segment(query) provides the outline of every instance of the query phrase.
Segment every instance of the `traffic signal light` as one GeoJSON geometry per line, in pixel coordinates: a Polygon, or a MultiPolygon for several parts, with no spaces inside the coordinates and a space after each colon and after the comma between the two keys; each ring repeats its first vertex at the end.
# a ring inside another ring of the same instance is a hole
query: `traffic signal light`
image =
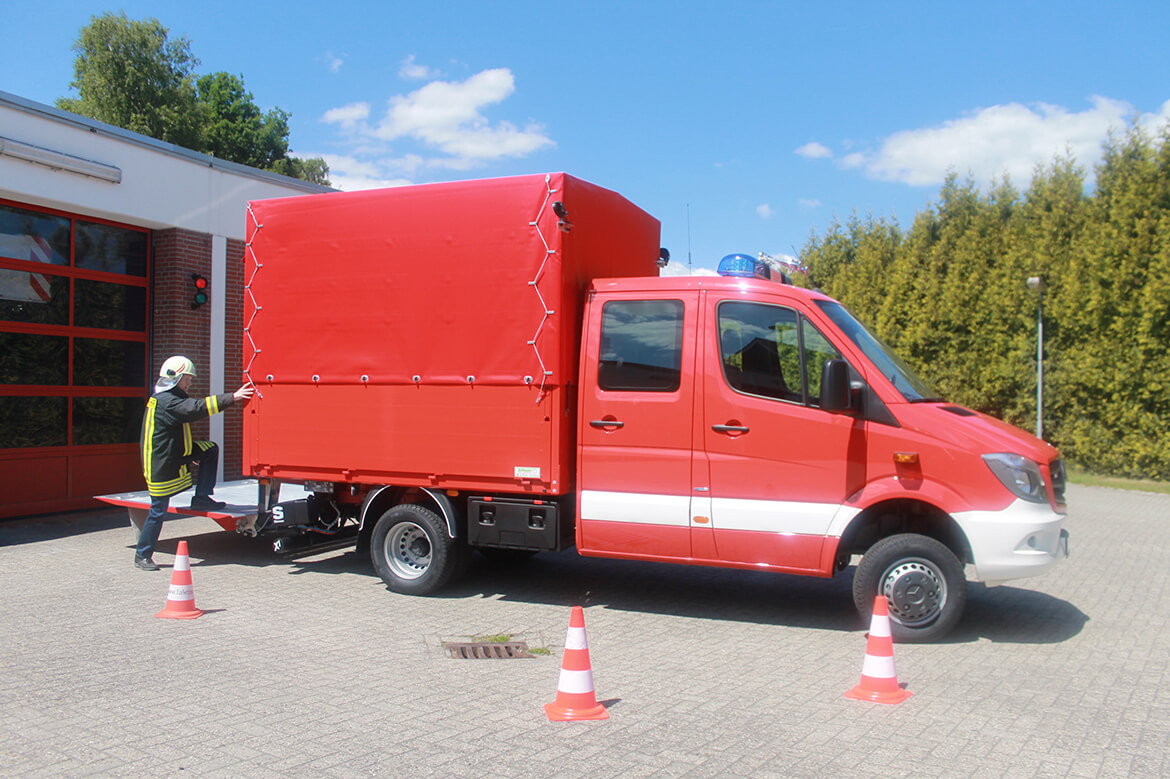
{"type": "Polygon", "coordinates": [[[206,277],[196,273],[192,273],[191,275],[194,292],[191,304],[191,309],[197,309],[208,301],[209,297],[209,283],[206,277]]]}

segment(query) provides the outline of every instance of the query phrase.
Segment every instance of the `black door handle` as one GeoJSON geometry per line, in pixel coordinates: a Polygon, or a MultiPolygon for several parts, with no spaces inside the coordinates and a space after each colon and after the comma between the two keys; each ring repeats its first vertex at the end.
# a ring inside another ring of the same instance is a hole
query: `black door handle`
{"type": "Polygon", "coordinates": [[[745,426],[727,425],[713,425],[712,428],[715,432],[730,433],[746,433],[750,431],[750,428],[745,426]]]}
{"type": "Polygon", "coordinates": [[[615,429],[624,427],[624,422],[617,420],[606,420],[593,420],[589,422],[591,426],[598,429],[613,428],[615,429]]]}

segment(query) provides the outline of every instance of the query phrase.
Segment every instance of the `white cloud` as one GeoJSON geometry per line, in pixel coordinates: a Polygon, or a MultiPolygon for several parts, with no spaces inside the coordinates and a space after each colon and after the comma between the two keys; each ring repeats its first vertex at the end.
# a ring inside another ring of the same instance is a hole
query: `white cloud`
{"type": "MultiPolygon", "coordinates": [[[[1102,145],[1111,131],[1122,132],[1135,113],[1134,107],[1126,102],[1094,95],[1089,110],[1072,113],[1064,107],[1041,103],[1030,106],[1014,103],[980,109],[960,119],[949,120],[938,126],[898,132],[886,138],[876,152],[860,153],[857,163],[873,178],[921,186],[937,185],[952,170],[962,174],[969,172],[976,180],[985,182],[1006,174],[1018,185],[1027,185],[1037,165],[1047,165],[1056,157],[1068,153],[1089,172],[1100,159],[1102,145]]],[[[1157,115],[1140,118],[1142,124],[1156,123],[1157,115]]],[[[1162,106],[1161,115],[1170,114],[1169,102],[1162,106]]]]}
{"type": "Polygon", "coordinates": [[[329,177],[333,187],[346,191],[353,191],[405,185],[412,183],[409,179],[394,176],[392,172],[393,166],[382,160],[360,160],[352,156],[324,154],[322,156],[329,168],[329,177]]]}
{"type": "MultiPolygon", "coordinates": [[[[1058,105],[1012,103],[984,108],[933,127],[903,130],[885,138],[875,150],[857,149],[835,159],[835,165],[846,170],[861,169],[871,178],[919,186],[938,186],[952,170],[964,176],[969,172],[977,182],[988,182],[1007,174],[1018,187],[1026,187],[1037,165],[1044,166],[1068,153],[1091,175],[1110,132],[1123,132],[1137,112],[1128,102],[1093,95],[1090,108],[1077,113],[1058,105]]],[[[1166,101],[1157,112],[1139,115],[1137,123],[1152,134],[1170,120],[1170,101],[1166,101]]],[[[796,154],[808,158],[833,158],[831,150],[815,141],[797,149],[796,154]]],[[[848,151],[858,144],[848,140],[842,144],[848,151]]]]}
{"type": "Polygon", "coordinates": [[[717,274],[715,270],[703,267],[693,267],[689,268],[685,263],[680,263],[672,259],[665,268],[659,270],[659,276],[679,277],[682,276],[716,276],[717,274]]]}
{"type": "Polygon", "coordinates": [[[374,143],[381,146],[384,154],[389,144],[419,146],[422,154],[412,152],[386,162],[393,167],[403,167],[408,161],[413,171],[424,167],[463,170],[504,157],[522,157],[555,144],[545,133],[542,124],[530,123],[522,128],[507,120],[492,122],[482,113],[486,108],[503,102],[515,92],[515,80],[509,68],[484,70],[462,82],[433,81],[408,94],[390,97],[386,113],[372,122],[369,103],[360,102],[332,109],[321,118],[325,122],[337,124],[346,134],[351,154],[367,158],[371,151],[358,152],[353,145],[374,143]]]}
{"type": "Polygon", "coordinates": [[[434,81],[408,95],[392,97],[388,111],[374,133],[385,141],[409,135],[461,160],[485,160],[508,156],[521,156],[553,143],[543,133],[543,127],[533,124],[522,130],[507,121],[491,126],[481,112],[484,107],[502,102],[515,91],[514,77],[509,69],[501,68],[481,72],[462,82],[434,81]]]}
{"type": "Polygon", "coordinates": [[[853,152],[842,158],[839,163],[842,168],[849,169],[861,167],[865,165],[867,160],[865,155],[859,152],[853,152]]]}
{"type": "Polygon", "coordinates": [[[333,73],[338,73],[343,65],[346,55],[335,55],[332,51],[328,51],[317,59],[324,62],[329,71],[333,73]]]}
{"type": "Polygon", "coordinates": [[[800,198],[798,201],[798,205],[807,209],[815,209],[820,207],[824,204],[819,199],[809,198],[800,198]]]}
{"type": "Polygon", "coordinates": [[[438,71],[415,62],[415,55],[411,54],[401,64],[399,71],[399,76],[404,79],[411,80],[424,80],[436,78],[440,75],[438,71]]]}
{"type": "Polygon", "coordinates": [[[810,142],[796,149],[795,153],[800,156],[811,159],[826,158],[830,158],[834,155],[831,150],[823,144],[816,142],[810,142]]]}
{"type": "Polygon", "coordinates": [[[335,123],[347,128],[352,127],[368,118],[370,111],[369,103],[357,102],[328,110],[323,116],[321,120],[327,123],[335,123]]]}
{"type": "Polygon", "coordinates": [[[756,206],[756,210],[761,219],[766,220],[770,219],[773,213],[770,205],[766,203],[756,206]]]}

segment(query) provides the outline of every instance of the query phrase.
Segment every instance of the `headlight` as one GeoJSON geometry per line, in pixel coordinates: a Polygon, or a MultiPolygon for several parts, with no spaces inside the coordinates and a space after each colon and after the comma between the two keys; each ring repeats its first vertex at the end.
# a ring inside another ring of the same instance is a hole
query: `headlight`
{"type": "Polygon", "coordinates": [[[1004,453],[983,454],[984,460],[995,475],[1011,493],[1024,500],[1037,503],[1048,503],[1039,464],[1020,455],[1004,453]]]}

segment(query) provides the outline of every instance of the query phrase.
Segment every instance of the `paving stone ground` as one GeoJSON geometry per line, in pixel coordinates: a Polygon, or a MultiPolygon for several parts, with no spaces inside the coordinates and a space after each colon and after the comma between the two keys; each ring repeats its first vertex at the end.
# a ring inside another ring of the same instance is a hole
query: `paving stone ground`
{"type": "Polygon", "coordinates": [[[972,585],[966,621],[944,644],[896,646],[897,677],[914,695],[897,707],[848,700],[843,693],[859,682],[866,630],[852,610],[848,575],[831,580],[582,558],[570,551],[503,568],[480,559],[461,583],[439,597],[404,597],[387,591],[363,556],[338,551],[290,562],[273,554],[268,543],[223,532],[208,519],[181,519],[165,525],[155,574],[132,568],[131,533],[122,510],[0,521],[0,776],[78,776],[708,776],[1113,777],[1170,775],[1170,496],[1071,486],[1069,490],[1072,557],[1044,576],[993,587],[972,585]],[[551,723],[541,707],[554,699],[570,606],[583,605],[597,696],[612,716],[603,722],[551,723]],[[442,642],[503,632],[552,654],[524,660],[454,660],[442,650],[442,642]],[[173,554],[180,538],[189,542],[196,603],[209,613],[193,621],[154,619],[166,602],[173,554]]]}

